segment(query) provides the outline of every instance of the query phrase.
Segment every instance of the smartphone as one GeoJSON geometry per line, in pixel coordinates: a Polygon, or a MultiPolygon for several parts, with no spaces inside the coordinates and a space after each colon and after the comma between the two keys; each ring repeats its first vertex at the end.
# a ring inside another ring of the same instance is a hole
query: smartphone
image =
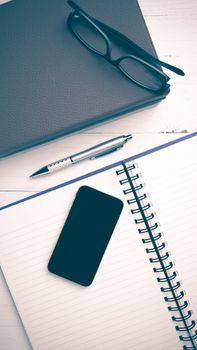
{"type": "Polygon", "coordinates": [[[48,271],[84,286],[88,286],[92,283],[98,268],[120,215],[123,207],[123,202],[117,198],[87,186],[82,186],[78,191],[60,235],[48,264],[48,271]]]}

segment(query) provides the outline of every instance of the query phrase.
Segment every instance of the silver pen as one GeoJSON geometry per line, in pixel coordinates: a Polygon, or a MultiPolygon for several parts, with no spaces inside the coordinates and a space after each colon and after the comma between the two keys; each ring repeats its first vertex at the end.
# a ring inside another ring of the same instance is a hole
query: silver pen
{"type": "Polygon", "coordinates": [[[67,157],[46,165],[37,171],[33,173],[30,177],[34,177],[44,175],[46,175],[70,165],[74,164],[86,159],[94,159],[110,153],[119,149],[130,139],[133,138],[131,134],[127,135],[124,135],[117,137],[114,138],[104,142],[85,150],[67,157]]]}

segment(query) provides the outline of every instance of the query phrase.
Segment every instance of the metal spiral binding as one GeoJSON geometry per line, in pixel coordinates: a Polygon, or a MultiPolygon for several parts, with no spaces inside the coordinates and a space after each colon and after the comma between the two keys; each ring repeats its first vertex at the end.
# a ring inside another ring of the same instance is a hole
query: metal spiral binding
{"type": "Polygon", "coordinates": [[[153,271],[158,275],[157,280],[161,285],[160,289],[165,294],[164,299],[167,304],[168,302],[168,310],[173,313],[172,319],[175,324],[175,328],[177,332],[180,332],[179,338],[182,342],[184,350],[197,349],[197,333],[196,326],[197,324],[195,320],[191,320],[192,316],[192,311],[188,310],[189,302],[183,298],[185,298],[185,292],[181,290],[181,282],[177,280],[177,273],[174,269],[174,263],[170,259],[170,253],[166,249],[166,244],[162,239],[163,235],[159,230],[159,223],[155,222],[155,214],[152,212],[153,206],[148,202],[147,193],[144,193],[144,186],[140,180],[140,176],[137,172],[137,164],[122,163],[122,168],[116,171],[117,175],[121,177],[120,184],[126,187],[122,192],[128,197],[127,202],[130,207],[131,214],[133,214],[135,223],[138,225],[138,231],[141,236],[142,234],[142,241],[146,246],[146,251],[150,256],[150,263],[153,264],[153,271]]]}

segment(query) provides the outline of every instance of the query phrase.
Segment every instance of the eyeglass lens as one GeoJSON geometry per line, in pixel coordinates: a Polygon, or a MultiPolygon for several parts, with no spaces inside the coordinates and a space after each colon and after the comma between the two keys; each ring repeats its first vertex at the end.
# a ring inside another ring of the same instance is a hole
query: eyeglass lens
{"type": "Polygon", "coordinates": [[[151,89],[156,90],[161,89],[162,86],[165,81],[163,77],[152,68],[148,66],[134,58],[130,57],[126,57],[128,58],[124,58],[120,61],[119,66],[120,70],[128,77],[141,84],[151,89]]]}
{"type": "Polygon", "coordinates": [[[83,17],[79,15],[75,14],[72,21],[72,28],[77,36],[82,40],[84,44],[94,51],[96,51],[98,54],[105,55],[107,51],[107,48],[105,40],[100,32],[87,20],[83,17]]]}

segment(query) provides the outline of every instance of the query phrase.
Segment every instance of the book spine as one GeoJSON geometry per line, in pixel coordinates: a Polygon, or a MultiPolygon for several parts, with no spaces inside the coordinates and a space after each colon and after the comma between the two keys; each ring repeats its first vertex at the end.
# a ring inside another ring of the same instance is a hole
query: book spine
{"type": "Polygon", "coordinates": [[[134,216],[134,221],[138,226],[138,231],[142,238],[142,242],[146,245],[146,252],[150,255],[149,260],[153,266],[153,270],[157,275],[157,280],[160,285],[160,290],[164,295],[164,299],[168,306],[168,311],[172,314],[171,318],[175,324],[176,331],[179,332],[179,338],[182,344],[184,350],[197,349],[197,338],[196,321],[192,319],[192,312],[189,308],[189,303],[185,298],[185,293],[182,289],[182,282],[178,280],[174,264],[171,260],[170,254],[166,248],[166,244],[163,240],[163,234],[160,230],[160,226],[158,222],[156,222],[155,215],[153,212],[153,207],[148,198],[148,194],[146,193],[139,173],[137,164],[127,163],[123,162],[121,168],[116,172],[120,179],[119,182],[123,187],[123,192],[127,197],[127,202],[130,207],[131,214],[134,216]]]}

